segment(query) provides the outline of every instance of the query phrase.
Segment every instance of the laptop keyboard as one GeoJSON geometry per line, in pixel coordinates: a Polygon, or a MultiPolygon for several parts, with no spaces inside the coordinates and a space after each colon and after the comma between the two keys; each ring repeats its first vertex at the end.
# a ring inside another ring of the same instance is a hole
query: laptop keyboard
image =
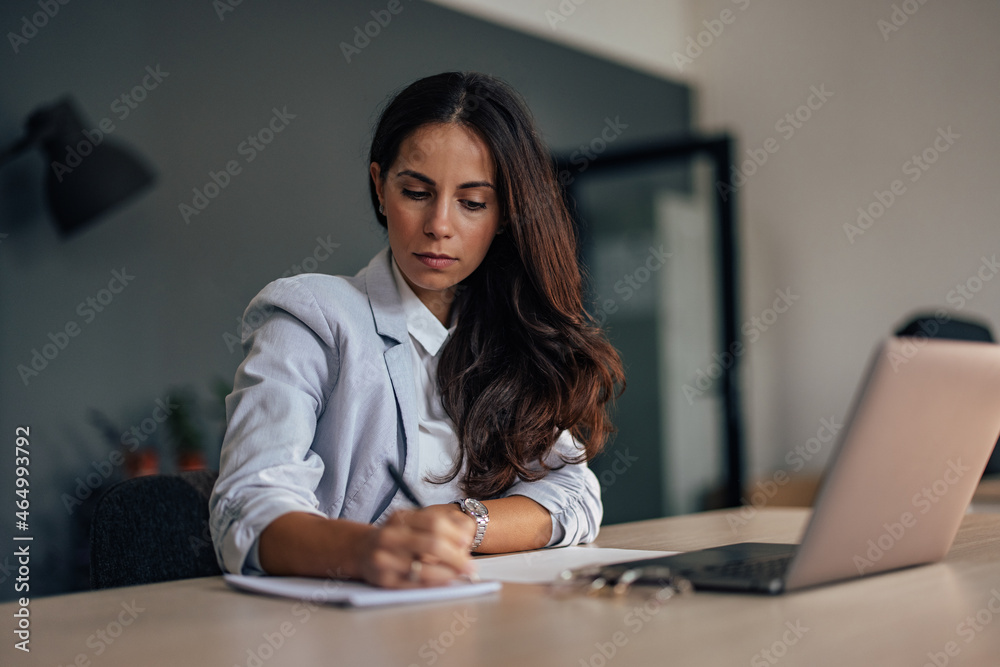
{"type": "Polygon", "coordinates": [[[703,568],[704,572],[723,578],[744,580],[748,579],[769,581],[775,579],[782,578],[792,558],[792,555],[787,555],[769,558],[730,562],[720,565],[707,566],[703,568]]]}

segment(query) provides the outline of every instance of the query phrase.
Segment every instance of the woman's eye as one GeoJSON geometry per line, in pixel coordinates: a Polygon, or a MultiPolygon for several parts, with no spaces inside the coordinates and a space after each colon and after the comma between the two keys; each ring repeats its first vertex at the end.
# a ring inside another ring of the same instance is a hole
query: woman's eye
{"type": "Polygon", "coordinates": [[[425,199],[428,195],[428,193],[423,191],[414,191],[403,188],[402,193],[407,197],[416,200],[420,200],[425,199]]]}
{"type": "Polygon", "coordinates": [[[487,204],[484,202],[478,202],[467,200],[463,200],[464,205],[469,209],[474,211],[483,210],[487,209],[487,204]]]}

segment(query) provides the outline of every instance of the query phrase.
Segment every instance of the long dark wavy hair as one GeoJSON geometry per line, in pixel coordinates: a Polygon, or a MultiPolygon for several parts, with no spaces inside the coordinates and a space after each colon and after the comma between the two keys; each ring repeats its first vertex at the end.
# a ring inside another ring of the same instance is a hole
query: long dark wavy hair
{"type": "MultiPolygon", "coordinates": [[[[625,379],[619,355],[583,308],[581,271],[577,258],[577,237],[547,150],[538,133],[526,102],[507,84],[494,76],[473,72],[447,72],[415,81],[395,96],[383,110],[373,135],[369,162],[379,163],[383,179],[396,159],[402,142],[417,129],[427,124],[456,123],[474,130],[488,147],[493,158],[502,232],[495,237],[481,265],[457,288],[452,308],[457,309],[457,326],[442,352],[436,376],[445,410],[456,426],[460,454],[451,472],[438,482],[454,479],[465,462],[468,467],[460,488],[468,496],[484,499],[499,496],[518,480],[535,481],[560,464],[544,464],[560,432],[567,429],[583,448],[579,456],[561,459],[564,464],[589,461],[600,452],[613,428],[607,412],[610,402],[624,389],[625,379]]],[[[386,215],[379,213],[375,184],[369,179],[371,198],[380,225],[387,227],[386,215]]]]}

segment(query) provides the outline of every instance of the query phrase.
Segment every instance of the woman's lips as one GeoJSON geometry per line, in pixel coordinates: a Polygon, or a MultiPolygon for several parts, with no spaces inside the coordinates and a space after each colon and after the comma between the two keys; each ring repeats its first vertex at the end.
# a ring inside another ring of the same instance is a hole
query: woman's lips
{"type": "Polygon", "coordinates": [[[424,265],[434,269],[443,269],[449,267],[459,260],[455,259],[446,255],[439,255],[431,253],[423,254],[414,254],[424,265]]]}

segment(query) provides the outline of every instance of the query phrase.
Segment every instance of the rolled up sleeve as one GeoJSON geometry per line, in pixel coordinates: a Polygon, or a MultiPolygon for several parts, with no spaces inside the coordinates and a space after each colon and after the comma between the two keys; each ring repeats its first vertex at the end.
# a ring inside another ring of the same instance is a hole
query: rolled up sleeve
{"type": "Polygon", "coordinates": [[[290,512],[309,512],[322,515],[315,492],[325,468],[319,456],[311,449],[318,419],[333,385],[337,382],[338,356],[336,338],[310,291],[292,278],[271,283],[251,302],[244,315],[243,343],[246,356],[236,373],[233,392],[227,398],[227,427],[220,458],[220,473],[210,499],[210,525],[217,558],[223,571],[248,574],[261,573],[256,545],[261,532],[276,518],[290,512]]]}
{"type": "MultiPolygon", "coordinates": [[[[508,490],[505,496],[519,495],[530,498],[549,511],[552,521],[552,535],[547,547],[566,546],[593,541],[597,537],[603,516],[603,507],[601,499],[599,482],[594,474],[585,463],[564,465],[560,468],[550,471],[543,479],[533,482],[518,481],[508,490]]],[[[571,458],[578,456],[582,450],[567,430],[560,434],[552,451],[546,461],[550,465],[560,465],[559,454],[571,458]]]]}

